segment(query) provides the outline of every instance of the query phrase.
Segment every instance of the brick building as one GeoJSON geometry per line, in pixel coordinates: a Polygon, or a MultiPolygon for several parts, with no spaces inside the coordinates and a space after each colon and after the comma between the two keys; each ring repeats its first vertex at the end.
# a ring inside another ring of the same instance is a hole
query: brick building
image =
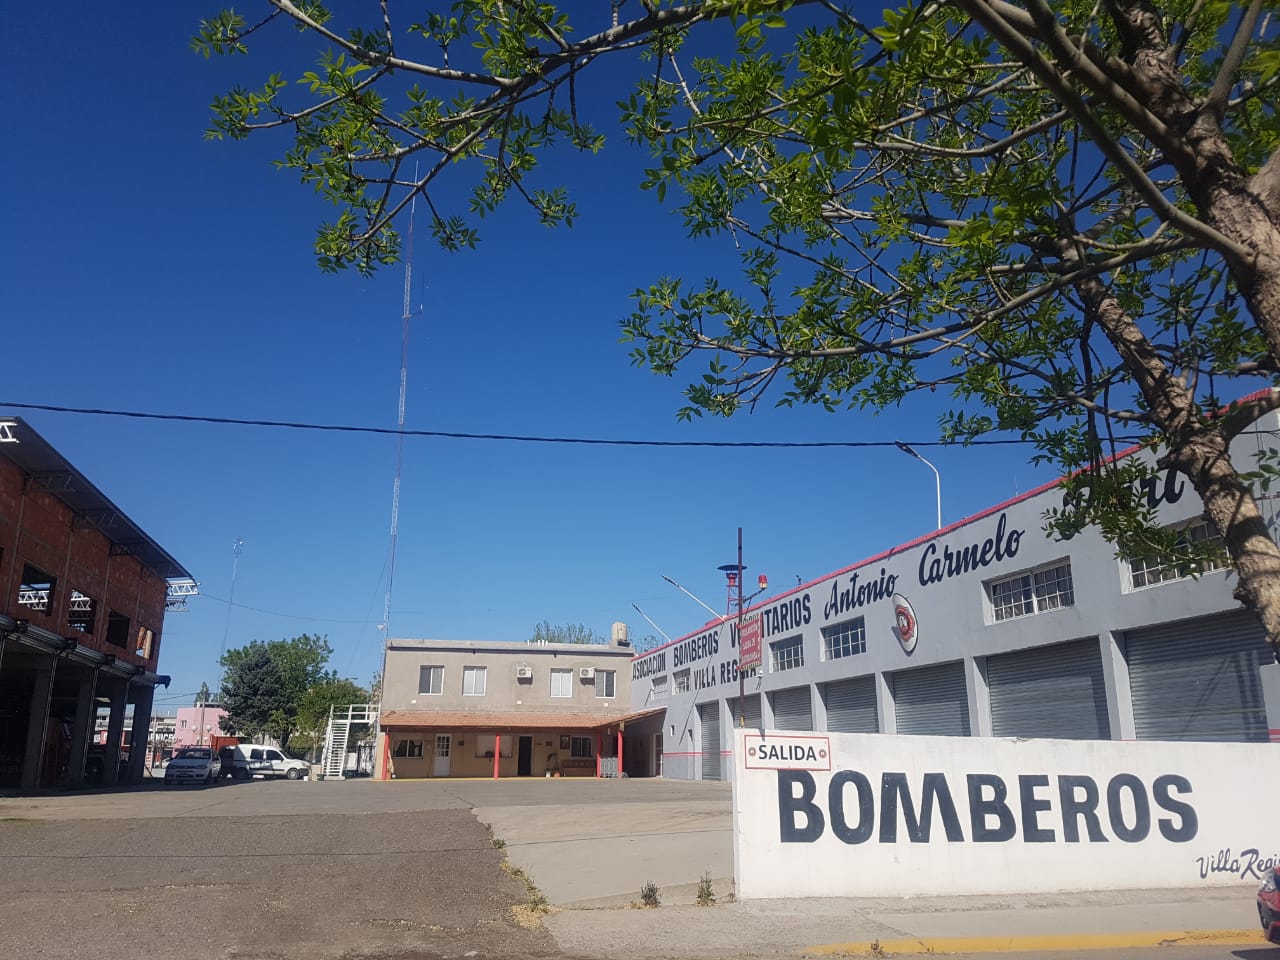
{"type": "Polygon", "coordinates": [[[23,420],[0,419],[0,789],[81,785],[89,774],[111,785],[122,775],[132,782],[141,779],[155,686],[169,681],[157,673],[165,609],[196,590],[189,573],[158,545],[23,420]],[[107,717],[107,735],[101,749],[91,746],[100,713],[107,717]],[[131,706],[133,740],[121,748],[126,712],[131,706]]]}

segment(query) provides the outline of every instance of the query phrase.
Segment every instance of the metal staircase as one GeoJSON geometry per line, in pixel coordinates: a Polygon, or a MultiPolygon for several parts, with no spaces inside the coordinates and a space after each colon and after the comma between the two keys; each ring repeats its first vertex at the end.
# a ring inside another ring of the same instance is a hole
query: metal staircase
{"type": "Polygon", "coordinates": [[[376,722],[378,710],[376,704],[356,704],[339,707],[331,706],[322,761],[322,779],[343,779],[345,774],[345,764],[352,726],[368,726],[376,722]]]}

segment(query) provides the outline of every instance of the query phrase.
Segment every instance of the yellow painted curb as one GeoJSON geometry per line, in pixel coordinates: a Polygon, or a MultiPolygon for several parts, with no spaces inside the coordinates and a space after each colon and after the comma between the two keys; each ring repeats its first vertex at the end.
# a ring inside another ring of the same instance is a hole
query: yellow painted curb
{"type": "Polygon", "coordinates": [[[985,953],[1025,951],[1143,948],[1177,945],[1258,945],[1266,942],[1259,930],[1156,931],[1108,934],[1079,934],[991,937],[927,937],[828,944],[809,947],[803,952],[815,955],[847,955],[985,953]]]}

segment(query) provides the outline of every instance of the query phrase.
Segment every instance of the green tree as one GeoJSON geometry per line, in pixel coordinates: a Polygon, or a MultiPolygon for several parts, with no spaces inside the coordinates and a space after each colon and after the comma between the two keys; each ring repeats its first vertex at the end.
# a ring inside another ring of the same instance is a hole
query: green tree
{"type": "Polygon", "coordinates": [[[289,705],[280,668],[264,644],[256,642],[227,654],[238,653],[230,663],[224,656],[225,669],[221,691],[221,704],[226,712],[221,721],[222,730],[228,734],[256,738],[264,733],[284,741],[281,719],[286,715],[289,705]]]}
{"type": "Polygon", "coordinates": [[[228,650],[219,661],[225,670],[222,688],[222,706],[228,711],[222,725],[229,734],[249,734],[266,733],[277,739],[284,748],[297,727],[298,710],[308,690],[314,686],[336,680],[336,674],[325,669],[332,650],[325,638],[304,634],[291,639],[266,642],[254,641],[243,647],[228,650]]]}
{"type": "Polygon", "coordinates": [[[210,698],[210,691],[207,682],[202,682],[200,689],[197,694],[194,703],[195,707],[203,703],[208,703],[210,698]]]}
{"type": "Polygon", "coordinates": [[[607,641],[582,624],[573,624],[553,625],[548,621],[544,621],[536,625],[530,642],[536,644],[559,643],[584,644],[602,644],[607,641]]]}
{"type": "Polygon", "coordinates": [[[305,692],[298,705],[296,717],[296,732],[292,740],[295,750],[308,751],[312,759],[316,759],[325,739],[331,708],[344,708],[350,705],[371,703],[370,692],[349,679],[328,679],[313,685],[305,692]]]}
{"type": "Polygon", "coordinates": [[[462,0],[398,24],[380,3],[339,8],[277,0],[253,23],[228,10],[202,23],[195,45],[202,53],[244,53],[261,38],[274,71],[260,89],[238,89],[214,101],[211,136],[239,138],[267,128],[288,129],[292,141],[281,161],[338,208],[315,242],[322,268],[372,270],[399,255],[395,223],[415,195],[424,198],[437,239],[451,250],[476,243],[476,221],[510,196],[529,204],[543,223],[571,223],[577,212],[566,190],[544,179],[537,161],[562,143],[595,152],[604,139],[577,109],[577,86],[632,51],[638,85],[620,104],[623,129],[655,159],[642,185],[678,203],[690,234],[735,242],[744,272],[736,283],[665,278],[642,285],[623,331],[637,362],[669,377],[705,355],[705,368],[691,371],[682,415],[730,415],[765,399],[860,411],[895,407],[917,393],[952,397],[939,430],[956,443],[998,431],[1035,442],[1038,456],[1076,473],[1049,529],[1066,537],[1093,523],[1130,554],[1195,550],[1159,529],[1135,487],[1151,469],[1106,458],[1136,436],[1195,488],[1238,573],[1237,595],[1280,646],[1280,549],[1261,518],[1251,481],[1277,475],[1274,452],[1255,465],[1232,463],[1227,447],[1258,415],[1280,407],[1280,390],[1253,395],[1218,415],[1223,395],[1275,384],[1280,373],[1280,138],[1280,20],[1272,2],[972,0],[911,3],[868,20],[830,0],[641,1],[633,19],[620,19],[621,2],[586,13],[541,2],[462,0]],[[315,64],[296,65],[266,37],[288,23],[320,41],[315,64]],[[468,212],[446,206],[469,192],[468,212]]]}

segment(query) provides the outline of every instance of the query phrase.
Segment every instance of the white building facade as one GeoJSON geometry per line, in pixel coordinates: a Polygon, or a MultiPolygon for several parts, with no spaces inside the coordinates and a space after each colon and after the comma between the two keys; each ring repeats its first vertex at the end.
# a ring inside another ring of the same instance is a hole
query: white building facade
{"type": "MultiPolygon", "coordinates": [[[[633,709],[666,708],[646,726],[664,776],[687,779],[728,779],[732,728],[1068,739],[1266,741],[1280,733],[1280,684],[1262,626],[1232,596],[1236,576],[1227,568],[1191,578],[1172,565],[1127,561],[1092,529],[1068,541],[1051,540],[1043,530],[1045,511],[1062,505],[1062,490],[1054,483],[755,605],[744,615],[761,617],[762,666],[745,674],[745,695],[739,703],[737,624],[716,622],[635,658],[632,670],[633,709]]],[[[1160,524],[1183,528],[1191,539],[1209,535],[1200,502],[1186,479],[1170,471],[1140,492],[1157,510],[1160,524]]],[[[1273,413],[1232,445],[1233,462],[1246,471],[1280,426],[1273,413]]],[[[1274,530],[1275,504],[1259,491],[1263,513],[1274,530]]]]}

